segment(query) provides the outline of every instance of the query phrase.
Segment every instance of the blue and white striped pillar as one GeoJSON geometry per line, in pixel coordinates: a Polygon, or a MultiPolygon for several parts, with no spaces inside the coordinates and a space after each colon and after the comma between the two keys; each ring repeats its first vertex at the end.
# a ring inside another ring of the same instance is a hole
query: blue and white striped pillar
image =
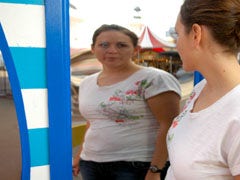
{"type": "Polygon", "coordinates": [[[69,38],[68,5],[68,1],[58,0],[0,0],[0,20],[1,24],[0,39],[1,49],[8,72],[14,99],[19,124],[22,154],[22,179],[40,180],[57,179],[71,179],[71,126],[70,81],[69,38]]]}

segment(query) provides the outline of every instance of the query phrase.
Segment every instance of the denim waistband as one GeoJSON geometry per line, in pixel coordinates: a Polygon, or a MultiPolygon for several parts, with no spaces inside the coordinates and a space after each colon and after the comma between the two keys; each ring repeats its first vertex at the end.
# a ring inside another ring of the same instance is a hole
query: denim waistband
{"type": "Polygon", "coordinates": [[[101,162],[89,161],[81,159],[81,161],[90,162],[103,166],[120,166],[129,167],[142,168],[146,168],[148,169],[150,165],[150,162],[136,161],[115,161],[105,162],[101,162]]]}

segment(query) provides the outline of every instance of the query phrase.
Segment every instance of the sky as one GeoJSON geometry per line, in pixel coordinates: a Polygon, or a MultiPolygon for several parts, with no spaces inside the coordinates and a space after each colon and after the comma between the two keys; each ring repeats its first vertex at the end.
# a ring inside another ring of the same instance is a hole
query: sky
{"type": "Polygon", "coordinates": [[[70,31],[72,35],[71,46],[82,47],[89,46],[90,48],[92,34],[96,28],[103,24],[112,24],[112,23],[121,25],[133,30],[136,34],[140,35],[142,30],[140,26],[136,26],[140,24],[148,26],[153,33],[157,35],[160,39],[167,40],[170,38],[166,36],[166,32],[170,28],[175,26],[175,22],[181,5],[184,0],[123,0],[119,1],[113,0],[70,0],[70,3],[74,5],[77,9],[70,9],[70,14],[81,19],[81,23],[75,26],[70,31]],[[140,11],[133,10],[137,7],[140,7],[140,11]],[[140,19],[133,17],[141,17],[140,19]]]}

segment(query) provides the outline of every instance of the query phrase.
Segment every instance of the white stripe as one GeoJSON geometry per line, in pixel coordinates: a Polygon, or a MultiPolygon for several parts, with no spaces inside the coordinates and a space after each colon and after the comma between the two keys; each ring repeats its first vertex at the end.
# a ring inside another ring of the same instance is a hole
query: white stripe
{"type": "Polygon", "coordinates": [[[44,166],[31,167],[31,172],[30,179],[33,180],[50,180],[50,166],[48,165],[44,166]]]}
{"type": "Polygon", "coordinates": [[[48,100],[47,89],[24,89],[23,91],[22,89],[22,94],[25,111],[26,116],[27,124],[28,129],[41,128],[45,128],[49,127],[48,120],[48,100]]]}
{"type": "Polygon", "coordinates": [[[143,37],[143,39],[141,43],[141,47],[144,48],[153,48],[153,46],[148,33],[147,28],[143,37]]]}
{"type": "Polygon", "coordinates": [[[153,46],[148,33],[148,29],[147,28],[143,36],[143,38],[141,43],[141,47],[144,48],[153,48],[153,46]]]}
{"type": "Polygon", "coordinates": [[[46,47],[45,23],[45,16],[44,12],[45,10],[44,6],[40,5],[34,5],[7,3],[0,3],[0,21],[3,27],[9,46],[34,47],[46,47]]]}

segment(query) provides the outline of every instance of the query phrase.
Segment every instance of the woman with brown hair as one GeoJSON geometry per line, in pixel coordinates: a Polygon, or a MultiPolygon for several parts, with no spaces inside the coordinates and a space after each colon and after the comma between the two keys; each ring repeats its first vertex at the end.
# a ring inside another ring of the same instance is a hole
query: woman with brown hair
{"type": "Polygon", "coordinates": [[[96,57],[103,66],[102,71],[87,77],[82,81],[79,87],[79,105],[81,113],[87,121],[89,126],[86,132],[84,141],[81,149],[74,159],[73,168],[74,176],[80,171],[84,180],[160,180],[160,175],[167,159],[166,135],[173,119],[179,112],[179,105],[181,93],[179,84],[175,77],[167,72],[156,68],[139,66],[132,61],[132,57],[138,52],[138,38],[136,34],[125,28],[118,25],[103,25],[94,32],[92,40],[92,50],[96,57]]]}
{"type": "Polygon", "coordinates": [[[168,133],[167,140],[168,151],[171,165],[168,171],[166,180],[240,180],[240,79],[240,67],[237,60],[237,55],[240,51],[240,0],[185,0],[181,8],[175,27],[178,36],[177,41],[177,48],[183,62],[183,68],[187,71],[199,71],[205,78],[196,85],[192,93],[181,114],[175,118],[168,133]]]}

